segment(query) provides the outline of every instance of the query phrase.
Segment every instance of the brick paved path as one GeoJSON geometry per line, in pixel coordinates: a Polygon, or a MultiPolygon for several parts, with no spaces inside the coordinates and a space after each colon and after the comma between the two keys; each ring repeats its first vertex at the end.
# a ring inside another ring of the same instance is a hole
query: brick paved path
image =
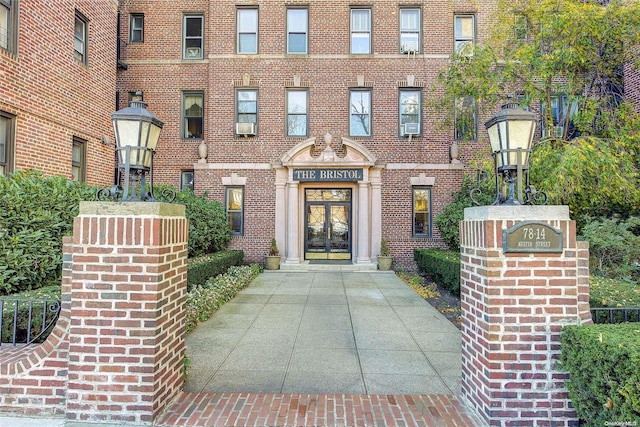
{"type": "Polygon", "coordinates": [[[445,427],[454,426],[475,427],[483,425],[461,405],[455,396],[447,395],[332,395],[308,394],[218,393],[183,393],[180,397],[156,423],[157,427],[188,426],[361,426],[445,427]]]}

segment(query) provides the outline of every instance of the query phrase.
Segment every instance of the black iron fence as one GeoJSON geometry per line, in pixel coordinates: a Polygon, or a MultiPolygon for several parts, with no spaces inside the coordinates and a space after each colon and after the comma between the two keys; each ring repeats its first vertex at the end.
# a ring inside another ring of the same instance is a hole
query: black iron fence
{"type": "Polygon", "coordinates": [[[609,323],[640,322],[640,308],[617,308],[591,308],[591,311],[593,322],[597,324],[609,323]]]}
{"type": "Polygon", "coordinates": [[[43,299],[0,298],[0,346],[17,346],[43,342],[47,337],[53,328],[59,316],[61,305],[59,300],[43,299]]]}

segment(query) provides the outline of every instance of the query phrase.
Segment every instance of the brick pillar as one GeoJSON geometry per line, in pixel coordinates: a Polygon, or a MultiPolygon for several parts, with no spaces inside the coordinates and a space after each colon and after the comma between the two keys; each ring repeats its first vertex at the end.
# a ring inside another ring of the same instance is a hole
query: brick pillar
{"type": "Polygon", "coordinates": [[[562,326],[590,322],[589,299],[588,244],[576,241],[575,222],[570,220],[567,206],[487,206],[465,209],[465,218],[461,225],[461,297],[462,319],[462,395],[491,426],[578,426],[577,420],[564,385],[569,375],[558,370],[556,365],[560,350],[559,336],[562,326]],[[505,252],[503,246],[503,232],[524,221],[537,221],[562,232],[562,251],[558,253],[529,252],[517,253],[505,252]]]}
{"type": "Polygon", "coordinates": [[[180,391],[183,382],[182,375],[184,352],[184,308],[186,285],[188,224],[184,214],[184,206],[161,203],[123,203],[83,202],[74,224],[71,285],[71,313],[68,385],[67,420],[79,422],[100,422],[150,424],[180,391]]]}

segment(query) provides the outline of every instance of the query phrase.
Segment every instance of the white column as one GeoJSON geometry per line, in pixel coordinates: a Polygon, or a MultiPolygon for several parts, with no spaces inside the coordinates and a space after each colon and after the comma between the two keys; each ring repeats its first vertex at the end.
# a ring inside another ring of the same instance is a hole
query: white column
{"type": "Polygon", "coordinates": [[[287,211],[287,235],[286,258],[285,262],[290,263],[300,263],[300,259],[298,242],[299,230],[299,199],[298,192],[299,186],[298,182],[290,181],[288,184],[288,195],[289,193],[287,211]]]}
{"type": "Polygon", "coordinates": [[[275,185],[276,189],[275,212],[275,236],[276,242],[279,248],[284,249],[283,254],[287,254],[286,229],[286,211],[287,213],[286,197],[287,170],[281,167],[276,169],[276,174],[275,185]]]}
{"type": "Polygon", "coordinates": [[[370,189],[369,182],[359,181],[358,204],[358,253],[356,263],[371,263],[370,252],[370,241],[369,237],[370,231],[370,218],[369,193],[370,189]]]}
{"type": "Polygon", "coordinates": [[[373,168],[370,170],[371,192],[371,225],[370,234],[371,256],[374,259],[379,253],[380,242],[382,237],[381,227],[382,223],[381,213],[382,209],[381,182],[381,169],[377,168],[373,168]]]}

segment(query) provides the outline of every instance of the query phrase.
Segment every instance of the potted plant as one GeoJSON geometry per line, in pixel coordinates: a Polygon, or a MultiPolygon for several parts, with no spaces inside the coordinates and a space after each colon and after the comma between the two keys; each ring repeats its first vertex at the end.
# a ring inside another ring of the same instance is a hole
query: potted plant
{"type": "Polygon", "coordinates": [[[271,241],[271,245],[269,249],[268,255],[266,257],[266,270],[278,270],[280,267],[280,259],[281,261],[279,250],[277,246],[276,239],[272,237],[271,241]]]}
{"type": "Polygon", "coordinates": [[[390,270],[392,263],[393,259],[390,253],[390,249],[387,240],[384,238],[382,238],[381,241],[379,254],[377,258],[378,260],[378,264],[379,270],[386,271],[390,270]]]}

